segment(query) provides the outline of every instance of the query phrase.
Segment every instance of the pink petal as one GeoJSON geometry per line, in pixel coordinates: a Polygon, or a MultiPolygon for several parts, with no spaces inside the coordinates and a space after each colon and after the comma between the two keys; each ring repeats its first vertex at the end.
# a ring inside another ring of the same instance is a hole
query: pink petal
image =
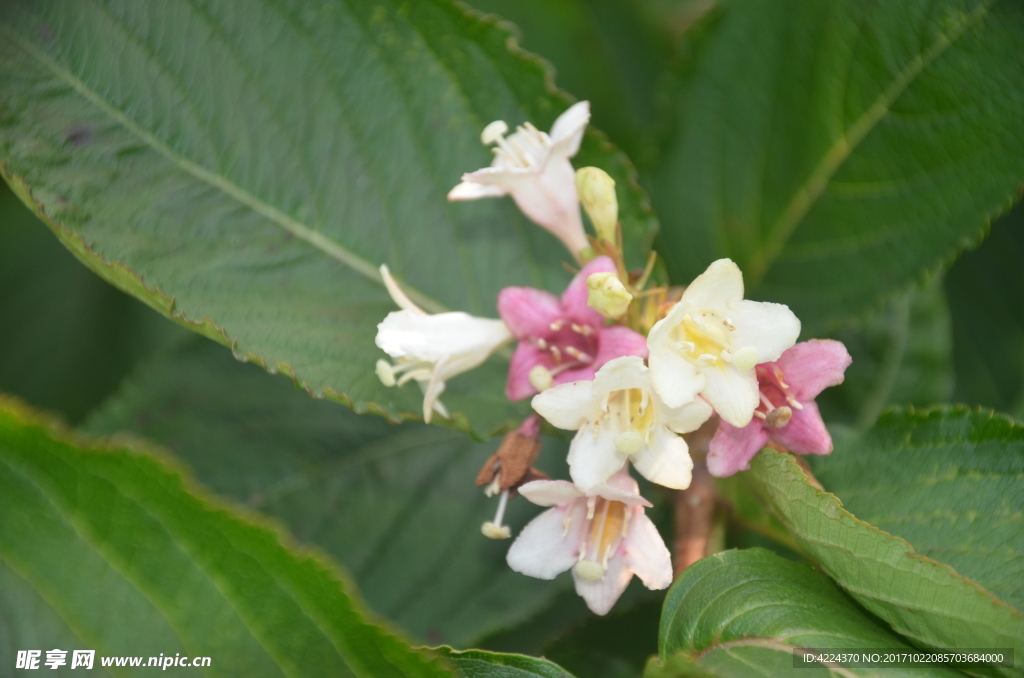
{"type": "Polygon", "coordinates": [[[553,333],[549,326],[565,316],[559,299],[549,292],[529,287],[506,287],[500,291],[497,301],[497,309],[502,319],[517,339],[546,337],[553,333]]]}
{"type": "Polygon", "coordinates": [[[608,613],[617,601],[627,586],[633,575],[632,571],[625,567],[621,553],[617,553],[609,559],[608,568],[603,578],[597,581],[589,581],[581,578],[573,568],[573,577],[577,594],[582,597],[591,611],[598,615],[604,615],[608,613]]]}
{"type": "Polygon", "coordinates": [[[648,589],[655,590],[665,589],[672,583],[673,575],[670,553],[652,521],[639,508],[633,515],[622,548],[624,552],[623,565],[637,575],[648,589]]]}
{"type": "Polygon", "coordinates": [[[537,389],[533,387],[529,380],[530,371],[537,365],[541,365],[549,369],[553,366],[553,362],[548,352],[542,351],[526,341],[520,341],[517,346],[511,358],[506,386],[506,397],[511,401],[518,401],[537,394],[537,389]]]}
{"type": "Polygon", "coordinates": [[[578,368],[565,370],[555,375],[553,379],[553,384],[555,386],[576,381],[593,381],[596,375],[596,370],[593,364],[582,366],[578,368]]]}
{"type": "Polygon", "coordinates": [[[740,471],[749,469],[749,461],[767,444],[769,436],[761,419],[755,419],[745,427],[739,428],[721,420],[718,429],[709,446],[709,451],[706,460],[709,471],[713,476],[720,477],[730,476],[740,471]]]}
{"type": "Polygon", "coordinates": [[[637,356],[644,359],[648,357],[647,341],[645,337],[632,329],[619,325],[612,325],[598,330],[598,346],[595,358],[592,365],[595,369],[599,369],[610,361],[623,356],[637,356]]]}
{"type": "Polygon", "coordinates": [[[523,484],[519,489],[520,494],[533,503],[539,506],[565,506],[584,494],[571,482],[563,480],[536,480],[523,484]]]}
{"type": "Polygon", "coordinates": [[[783,447],[797,454],[807,454],[826,455],[832,451],[832,439],[822,420],[820,413],[816,404],[812,401],[802,403],[803,410],[793,409],[792,417],[786,426],[777,429],[773,428],[769,429],[768,433],[772,440],[783,447]]]}
{"type": "Polygon", "coordinates": [[[819,340],[815,339],[797,344],[784,352],[776,363],[783,372],[783,377],[790,389],[791,394],[799,401],[811,401],[825,388],[843,383],[845,370],[853,361],[842,342],[833,340],[819,340]]]}
{"type": "Polygon", "coordinates": [[[578,324],[586,324],[596,329],[604,326],[604,317],[598,312],[587,305],[588,291],[586,280],[592,274],[602,272],[616,272],[615,264],[610,257],[600,256],[586,264],[572,280],[562,295],[561,302],[566,314],[570,319],[578,324]]]}
{"type": "Polygon", "coordinates": [[[581,502],[568,510],[573,511],[573,518],[570,523],[568,533],[564,535],[566,508],[553,508],[541,514],[525,527],[512,545],[507,555],[507,563],[514,571],[534,577],[549,580],[572,567],[576,563],[580,545],[586,525],[585,515],[586,509],[585,504],[581,502]]]}

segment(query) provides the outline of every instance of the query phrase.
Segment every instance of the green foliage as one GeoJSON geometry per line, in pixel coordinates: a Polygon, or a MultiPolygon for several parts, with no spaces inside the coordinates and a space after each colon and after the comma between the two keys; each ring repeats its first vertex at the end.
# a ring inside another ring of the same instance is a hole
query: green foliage
{"type": "Polygon", "coordinates": [[[33,628],[37,616],[44,628],[60,628],[58,638],[45,636],[45,648],[62,639],[97,650],[97,655],[166,655],[211,656],[210,675],[450,676],[441,662],[367,621],[342,574],[317,555],[285,547],[281,534],[201,495],[182,474],[151,453],[131,447],[88,445],[8,399],[0,402],[0,577],[15,581],[12,598],[20,599],[19,614],[11,619],[19,642],[44,636],[33,628]]]}
{"type": "MultiPolygon", "coordinates": [[[[686,570],[670,590],[665,602],[659,635],[659,662],[652,662],[645,674],[648,678],[671,678],[675,676],[823,676],[836,675],[827,668],[793,668],[793,648],[913,648],[861,609],[827,577],[802,564],[791,562],[760,548],[727,551],[701,560],[686,570]]],[[[845,669],[844,676],[962,676],[955,670],[928,670],[924,674],[919,668],[845,669]]]]}
{"type": "MultiPolygon", "coordinates": [[[[561,265],[568,257],[548,234],[525,221],[508,200],[453,206],[443,198],[463,173],[490,163],[478,136],[484,125],[497,118],[548,127],[570,100],[552,88],[542,63],[514,48],[505,29],[448,1],[310,4],[286,0],[237,3],[155,5],[107,1],[96,3],[5,3],[0,10],[0,154],[6,178],[76,256],[102,276],[185,326],[232,347],[236,354],[293,377],[312,393],[349,404],[358,412],[379,411],[393,420],[413,417],[421,409],[416,388],[385,389],[373,375],[375,325],[394,307],[380,283],[377,266],[387,262],[426,310],[457,309],[493,317],[496,292],[510,283],[559,289],[569,277],[561,265]]],[[[444,401],[484,435],[525,411],[502,398],[503,361],[497,360],[450,384],[444,401]]],[[[594,132],[588,134],[577,163],[600,165],[616,177],[631,256],[640,262],[654,222],[627,160],[594,132]]]]}
{"type": "Polygon", "coordinates": [[[812,335],[830,323],[854,315],[948,260],[1016,199],[1024,172],[1024,91],[1016,84],[1024,80],[1024,8],[1017,2],[951,0],[865,3],[852,0],[725,0],[686,42],[686,60],[678,78],[674,130],[655,184],[655,204],[665,225],[660,247],[674,279],[683,284],[717,258],[729,256],[740,264],[753,297],[789,304],[812,335]]]}
{"type": "Polygon", "coordinates": [[[80,265],[16,198],[4,183],[0,182],[0,318],[4,319],[0,336],[0,390],[17,394],[37,406],[58,411],[71,421],[77,421],[109,394],[138,359],[184,334],[136,301],[106,284],[80,265]]]}
{"type": "Polygon", "coordinates": [[[831,492],[842,498],[844,507],[859,518],[910,543],[917,553],[949,565],[1018,610],[1024,610],[1024,427],[990,412],[954,408],[942,410],[889,412],[869,431],[837,437],[835,451],[828,457],[812,460],[816,477],[831,492]]]}
{"type": "Polygon", "coordinates": [[[1021,275],[1021,262],[1024,258],[1024,207],[1019,207],[994,225],[988,238],[977,250],[966,253],[949,271],[945,286],[953,321],[954,341],[955,401],[990,407],[1024,418],[1024,279],[1021,275]]]}
{"type": "Polygon", "coordinates": [[[456,674],[462,678],[574,678],[566,670],[547,660],[520,655],[496,653],[477,650],[461,652],[455,651],[450,648],[439,648],[439,652],[450,659],[456,668],[456,674]]]}
{"type": "MultiPolygon", "coordinates": [[[[859,603],[916,644],[944,647],[1013,647],[1017,653],[1024,651],[1024,615],[949,566],[918,553],[912,545],[856,517],[844,508],[837,498],[812,484],[791,455],[765,449],[754,458],[751,468],[763,497],[789,530],[803,551],[859,603]]],[[[902,421],[902,436],[913,438],[915,421],[902,421]]]]}
{"type": "Polygon", "coordinates": [[[926,406],[947,402],[952,394],[954,377],[952,369],[952,336],[949,313],[940,279],[934,278],[924,286],[899,295],[888,302],[882,310],[856,326],[837,332],[832,338],[842,341],[854,360],[847,370],[843,385],[825,390],[817,400],[826,420],[854,424],[862,428],[872,425],[884,407],[890,404],[905,404],[926,406]]]}
{"type": "MultiPolygon", "coordinates": [[[[116,397],[88,421],[88,429],[101,434],[127,430],[168,447],[193,468],[199,480],[221,494],[283,522],[298,539],[318,546],[347,566],[371,608],[395,622],[425,643],[470,646],[486,635],[531,617],[566,587],[567,579],[544,583],[511,571],[504,560],[510,542],[489,540],[480,535],[480,524],[493,516],[497,500],[487,498],[474,484],[476,473],[498,443],[476,444],[458,432],[417,424],[395,426],[375,417],[359,417],[328,402],[314,401],[284,381],[267,379],[263,371],[235,362],[225,351],[208,342],[193,342],[141,368],[116,397]]],[[[564,475],[565,443],[549,439],[538,463],[553,474],[564,475]]],[[[507,519],[517,531],[540,509],[520,498],[511,502],[507,519]]]]}

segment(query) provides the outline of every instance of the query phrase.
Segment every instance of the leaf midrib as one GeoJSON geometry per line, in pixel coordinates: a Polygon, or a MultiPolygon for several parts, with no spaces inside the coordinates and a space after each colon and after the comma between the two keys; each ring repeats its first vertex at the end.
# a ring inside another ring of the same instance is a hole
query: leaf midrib
{"type": "MultiPolygon", "coordinates": [[[[366,278],[382,286],[383,281],[376,266],[328,237],[261,199],[235,183],[180,154],[107,101],[98,93],[6,25],[0,24],[0,33],[128,131],[183,171],[233,199],[366,278]]],[[[412,299],[424,309],[432,313],[440,313],[448,310],[445,306],[408,284],[403,284],[403,288],[412,299]]]]}
{"type": "Polygon", "coordinates": [[[835,140],[815,167],[796,191],[767,234],[763,249],[749,260],[745,273],[751,287],[761,282],[801,222],[824,191],[833,176],[856,148],[889,111],[890,107],[918,76],[970,28],[986,16],[988,12],[999,0],[990,0],[979,4],[948,33],[940,33],[932,44],[908,63],[881,93],[867,110],[835,140]]]}

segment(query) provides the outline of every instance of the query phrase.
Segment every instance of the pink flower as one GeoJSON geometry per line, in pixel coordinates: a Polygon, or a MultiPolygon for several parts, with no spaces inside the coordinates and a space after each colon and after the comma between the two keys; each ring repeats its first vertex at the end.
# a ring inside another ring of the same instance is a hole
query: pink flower
{"type": "Polygon", "coordinates": [[[672,582],[671,557],[655,526],[643,511],[652,505],[639,495],[636,481],[623,471],[609,478],[608,483],[585,493],[568,481],[534,481],[520,487],[520,493],[536,505],[553,507],[537,517],[525,527],[509,550],[506,560],[512,569],[526,575],[548,580],[571,568],[577,592],[595,614],[603,615],[610,611],[634,575],[639,576],[647,588],[657,590],[667,588],[672,582]]]}
{"type": "Polygon", "coordinates": [[[750,424],[739,429],[723,420],[710,444],[707,465],[712,476],[725,477],[749,468],[749,461],[770,441],[795,453],[825,455],[832,451],[832,439],[823,422],[814,398],[826,388],[843,382],[845,369],[853,362],[843,343],[832,340],[813,340],[797,344],[784,352],[778,361],[759,364],[756,369],[761,401],[750,424]]]}
{"type": "Polygon", "coordinates": [[[646,339],[637,332],[620,325],[605,326],[605,318],[587,305],[588,290],[586,282],[590,274],[615,271],[614,262],[608,257],[601,256],[591,261],[576,275],[560,298],[546,291],[524,287],[507,287],[499,293],[497,304],[499,314],[519,342],[511,360],[506,390],[507,397],[514,401],[529,397],[550,386],[581,380],[593,380],[598,369],[612,359],[626,355],[647,356],[646,339]]]}

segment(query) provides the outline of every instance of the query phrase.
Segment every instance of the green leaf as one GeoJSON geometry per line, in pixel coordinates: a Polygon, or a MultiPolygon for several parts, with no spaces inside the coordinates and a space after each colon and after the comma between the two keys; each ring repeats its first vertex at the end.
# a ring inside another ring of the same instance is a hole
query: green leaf
{"type": "Polygon", "coordinates": [[[604,617],[590,616],[576,628],[548,644],[543,654],[577,674],[589,678],[634,678],[640,675],[648,659],[657,652],[657,640],[660,616],[663,599],[653,599],[621,611],[616,609],[604,617]]]}
{"type": "Polygon", "coordinates": [[[591,101],[594,122],[641,167],[657,152],[652,130],[657,119],[656,102],[657,83],[667,68],[671,51],[671,32],[661,13],[645,12],[641,3],[625,3],[615,0],[472,0],[469,4],[482,11],[493,12],[515,23],[521,30],[523,47],[544,57],[554,65],[560,85],[581,98],[591,101]]]}
{"type": "Polygon", "coordinates": [[[716,258],[732,257],[744,271],[751,296],[789,304],[813,334],[837,320],[853,316],[948,261],[1017,198],[1024,173],[1024,13],[1020,2],[992,0],[918,0],[874,3],[849,0],[724,0],[684,46],[688,58],[677,79],[675,128],[653,191],[657,209],[665,224],[660,250],[675,281],[685,284],[716,258]]]}
{"type": "MultiPolygon", "coordinates": [[[[485,124],[500,117],[515,125],[527,119],[546,129],[570,102],[550,85],[550,74],[539,60],[519,51],[506,28],[449,0],[368,3],[222,0],[169,5],[103,0],[83,3],[13,1],[0,7],[0,159],[4,175],[69,248],[94,271],[189,328],[232,347],[236,355],[289,375],[312,393],[396,420],[416,417],[422,399],[416,387],[385,390],[374,375],[376,326],[394,306],[381,285],[376,266],[386,262],[426,310],[456,309],[493,317],[496,293],[506,285],[530,285],[559,290],[569,278],[561,263],[569,258],[548,233],[528,223],[507,199],[452,205],[444,197],[461,175],[491,162],[478,136],[485,124]]],[[[527,410],[504,401],[500,389],[507,366],[500,358],[450,384],[444,399],[460,428],[489,433],[527,410]]],[[[576,163],[604,166],[617,181],[631,258],[639,262],[655,223],[627,160],[594,132],[589,132],[576,163]]]]}
{"type": "MultiPolygon", "coordinates": [[[[474,483],[476,474],[498,443],[476,444],[458,432],[416,424],[395,426],[375,417],[359,417],[330,403],[314,401],[282,380],[272,380],[255,367],[239,364],[216,345],[198,340],[142,368],[86,426],[95,433],[133,432],[168,447],[193,468],[199,480],[217,492],[284,522],[299,541],[315,544],[345,565],[372,609],[394,621],[424,643],[470,647],[482,637],[534,616],[571,583],[566,577],[549,583],[513,572],[504,561],[510,542],[485,539],[479,526],[494,515],[498,499],[488,499],[474,483]]],[[[564,477],[565,443],[547,438],[538,464],[553,475],[564,477]]],[[[510,501],[507,520],[517,530],[541,510],[522,499],[510,501]]]]}
{"type": "Polygon", "coordinates": [[[956,374],[955,399],[959,402],[990,407],[1024,419],[1024,281],[1020,274],[1021,263],[1024,259],[1024,207],[1019,207],[995,224],[988,238],[977,250],[966,253],[951,269],[946,279],[946,291],[953,320],[954,342],[954,362],[956,374]]]}
{"type": "Polygon", "coordinates": [[[574,678],[571,674],[557,665],[544,659],[512,654],[506,654],[475,650],[460,652],[447,647],[442,647],[437,650],[453,662],[456,668],[456,674],[462,678],[574,678]]]}
{"type": "MultiPolygon", "coordinates": [[[[758,482],[758,489],[792,534],[804,552],[866,609],[879,617],[916,644],[946,648],[995,647],[1013,647],[1018,654],[1024,651],[1024,616],[978,584],[952,568],[917,552],[912,545],[856,517],[844,508],[837,498],[813,485],[791,455],[764,449],[753,459],[751,469],[758,482]]],[[[913,437],[915,431],[908,427],[902,434],[913,437]]],[[[1020,675],[1003,670],[999,675],[1020,675]]]]}
{"type": "Polygon", "coordinates": [[[817,400],[827,421],[839,421],[865,428],[872,425],[887,404],[926,406],[948,402],[953,392],[952,349],[952,328],[940,278],[936,277],[923,286],[898,295],[887,303],[883,309],[859,325],[835,333],[832,337],[843,342],[853,358],[841,385],[825,390],[817,400]]]}
{"type": "Polygon", "coordinates": [[[837,437],[835,450],[831,456],[812,460],[816,478],[842,500],[845,508],[861,519],[911,543],[917,553],[947,564],[1019,610],[1024,609],[1024,426],[987,411],[970,411],[962,407],[920,412],[911,410],[888,412],[871,431],[837,437]]]}
{"type": "MultiPolygon", "coordinates": [[[[0,558],[4,567],[0,576],[15,575],[30,586],[36,597],[29,601],[51,625],[58,616],[74,635],[77,648],[95,649],[98,655],[181,655],[212,657],[208,675],[450,676],[439,661],[367,621],[342,574],[318,555],[287,548],[282,534],[252,521],[196,491],[182,474],[149,452],[130,447],[86,444],[8,399],[0,403],[0,558]]],[[[14,617],[17,627],[34,622],[31,608],[14,617]]],[[[56,639],[72,640],[68,634],[44,642],[48,650],[56,639]]],[[[24,585],[16,595],[28,595],[24,585]]],[[[31,629],[17,635],[30,638],[31,629]]]]}
{"type": "Polygon", "coordinates": [[[852,602],[831,580],[807,566],[784,559],[761,548],[726,551],[700,560],[685,571],[670,589],[664,606],[659,635],[659,662],[652,662],[645,675],[651,678],[694,675],[715,676],[917,676],[962,676],[953,669],[930,669],[925,674],[918,668],[850,668],[831,671],[827,668],[793,668],[793,648],[913,648],[852,602]]]}
{"type": "Polygon", "coordinates": [[[136,361],[184,333],[142,305],[95,277],[66,251],[11,192],[4,183],[0,181],[0,291],[0,317],[5,319],[0,325],[0,390],[17,395],[40,407],[58,411],[69,420],[75,423],[113,391],[136,361]]]}

